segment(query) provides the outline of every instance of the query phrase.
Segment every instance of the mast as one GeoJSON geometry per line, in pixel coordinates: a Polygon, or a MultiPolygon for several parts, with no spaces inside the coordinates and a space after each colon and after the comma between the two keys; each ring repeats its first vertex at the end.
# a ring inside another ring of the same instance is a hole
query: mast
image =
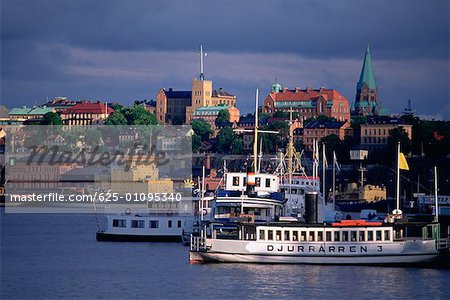
{"type": "Polygon", "coordinates": [[[438,191],[437,174],[437,168],[438,167],[434,166],[434,194],[436,211],[435,214],[435,221],[438,222],[439,218],[439,214],[438,197],[438,191]]]}
{"type": "Polygon", "coordinates": [[[336,163],[336,158],[335,151],[333,151],[333,171],[332,184],[333,193],[332,191],[333,208],[334,210],[335,204],[335,194],[336,188],[335,184],[336,178],[336,166],[335,168],[337,161],[336,163]]]}
{"type": "Polygon", "coordinates": [[[322,149],[323,155],[322,163],[323,173],[323,179],[322,177],[323,183],[323,198],[325,206],[326,204],[326,155],[325,148],[326,146],[324,142],[323,145],[322,149]]]}
{"type": "Polygon", "coordinates": [[[398,142],[397,149],[397,163],[396,170],[397,174],[396,187],[396,208],[393,212],[393,214],[402,214],[402,212],[399,208],[400,204],[400,142],[398,142]]]}
{"type": "Polygon", "coordinates": [[[200,203],[201,203],[200,208],[201,206],[201,220],[203,223],[204,215],[204,203],[205,187],[205,167],[203,164],[202,171],[202,187],[200,203]]]}
{"type": "Polygon", "coordinates": [[[258,149],[257,140],[258,142],[258,105],[259,91],[260,90],[256,89],[255,104],[255,115],[254,134],[254,143],[253,147],[254,163],[254,172],[256,173],[258,169],[257,165],[258,149]]]}
{"type": "Polygon", "coordinates": [[[206,51],[204,54],[203,49],[201,44],[200,47],[200,54],[199,52],[200,58],[200,80],[203,81],[205,77],[204,76],[204,55],[205,57],[207,55],[206,51]]]}

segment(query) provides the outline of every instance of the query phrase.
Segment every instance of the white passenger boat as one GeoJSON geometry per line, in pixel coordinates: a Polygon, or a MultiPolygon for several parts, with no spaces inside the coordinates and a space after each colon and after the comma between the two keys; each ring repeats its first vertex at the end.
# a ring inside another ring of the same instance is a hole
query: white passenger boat
{"type": "Polygon", "coordinates": [[[99,229],[96,234],[96,240],[101,241],[150,242],[189,242],[189,238],[198,219],[195,215],[195,203],[196,199],[185,199],[179,202],[173,203],[150,203],[154,205],[160,205],[161,209],[155,208],[141,207],[137,205],[132,205],[120,207],[114,206],[114,211],[110,211],[106,216],[106,226],[103,230],[99,223],[99,229]],[[167,209],[167,205],[172,205],[173,208],[167,209]]]}
{"type": "Polygon", "coordinates": [[[324,225],[312,224],[278,223],[256,224],[239,224],[233,227],[225,224],[212,224],[210,236],[193,236],[191,242],[190,263],[225,262],[250,263],[331,264],[362,264],[367,265],[374,264],[378,265],[393,264],[411,264],[428,262],[434,260],[439,254],[439,224],[420,224],[398,225],[359,221],[340,221],[342,222],[324,225]],[[410,236],[405,235],[409,230],[410,236]]]}

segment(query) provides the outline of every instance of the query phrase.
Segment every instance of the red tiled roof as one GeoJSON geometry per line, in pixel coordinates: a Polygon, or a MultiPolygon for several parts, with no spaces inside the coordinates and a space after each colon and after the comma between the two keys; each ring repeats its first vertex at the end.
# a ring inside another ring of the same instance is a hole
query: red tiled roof
{"type": "MultiPolygon", "coordinates": [[[[89,113],[98,114],[105,113],[105,108],[106,104],[99,101],[100,102],[81,102],[63,111],[63,114],[78,113],[89,113]]],[[[114,113],[114,109],[108,107],[108,114],[114,113]]]]}
{"type": "Polygon", "coordinates": [[[270,95],[275,101],[306,101],[315,100],[322,96],[328,100],[338,100],[339,96],[341,96],[341,99],[347,99],[337,91],[333,89],[302,89],[300,90],[286,90],[275,93],[271,92],[270,95]]]}

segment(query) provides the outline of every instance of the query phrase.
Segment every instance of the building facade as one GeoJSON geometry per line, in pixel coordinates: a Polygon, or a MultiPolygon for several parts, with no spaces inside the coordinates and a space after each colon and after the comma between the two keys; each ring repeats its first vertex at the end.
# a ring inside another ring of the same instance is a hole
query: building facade
{"type": "Polygon", "coordinates": [[[305,89],[296,88],[290,91],[288,88],[281,89],[281,87],[278,83],[273,85],[271,91],[264,101],[262,112],[271,115],[278,111],[283,111],[287,112],[292,109],[295,114],[298,115],[301,121],[322,115],[335,118],[339,121],[350,121],[350,107],[348,99],[336,90],[323,88],[315,89],[309,87],[305,89]]]}
{"type": "Polygon", "coordinates": [[[339,139],[343,140],[345,136],[345,130],[350,126],[348,122],[345,121],[341,122],[337,121],[318,120],[312,121],[306,124],[303,128],[303,144],[308,147],[312,147],[314,140],[319,140],[333,134],[339,137],[339,139]]]}
{"type": "Polygon", "coordinates": [[[68,126],[79,125],[97,125],[102,124],[108,116],[114,112],[113,108],[108,107],[107,104],[100,101],[94,102],[86,101],[82,101],[69,108],[68,108],[61,113],[61,117],[63,124],[68,126]]]}
{"type": "Polygon", "coordinates": [[[169,90],[161,89],[159,91],[156,98],[156,114],[158,123],[163,124],[169,124],[176,120],[181,120],[184,124],[186,113],[186,107],[190,106],[191,100],[192,91],[175,91],[170,87],[169,90]]]}
{"type": "Polygon", "coordinates": [[[365,149],[383,148],[383,147],[387,146],[390,135],[390,131],[394,129],[398,128],[402,130],[407,133],[409,139],[412,139],[412,125],[407,124],[400,119],[396,118],[379,116],[378,117],[374,116],[375,117],[368,117],[366,124],[361,124],[359,128],[355,132],[357,138],[359,139],[361,147],[365,149]]]}

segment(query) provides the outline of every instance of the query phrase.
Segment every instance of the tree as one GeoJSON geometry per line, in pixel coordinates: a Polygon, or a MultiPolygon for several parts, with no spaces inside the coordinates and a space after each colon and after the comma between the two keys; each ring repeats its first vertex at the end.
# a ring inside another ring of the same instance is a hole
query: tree
{"type": "Polygon", "coordinates": [[[235,136],[235,138],[232,143],[231,146],[231,153],[234,154],[242,154],[243,152],[243,139],[241,137],[237,136],[235,136]]]}
{"type": "Polygon", "coordinates": [[[217,118],[217,122],[229,122],[230,118],[230,114],[228,110],[229,109],[223,109],[219,111],[217,118]]]}
{"type": "Polygon", "coordinates": [[[201,138],[196,134],[195,133],[192,137],[192,152],[198,152],[201,146],[201,138]]]}
{"type": "Polygon", "coordinates": [[[53,112],[49,112],[45,114],[44,115],[42,121],[39,123],[42,125],[62,125],[63,123],[61,118],[57,113],[53,112]]]}
{"type": "Polygon", "coordinates": [[[204,120],[202,119],[195,119],[197,120],[193,120],[191,123],[192,128],[196,135],[198,135],[201,139],[203,141],[209,139],[210,135],[213,134],[213,130],[211,129],[211,125],[204,120]]]}
{"type": "Polygon", "coordinates": [[[318,116],[309,118],[304,121],[304,125],[305,125],[311,122],[316,121],[328,121],[335,122],[339,121],[337,119],[333,117],[329,117],[325,115],[320,115],[318,116]]]}
{"type": "Polygon", "coordinates": [[[157,119],[155,115],[149,112],[141,105],[137,104],[133,104],[131,107],[124,109],[124,110],[123,114],[127,121],[128,126],[129,125],[156,125],[158,124],[157,119]]]}
{"type": "Polygon", "coordinates": [[[290,115],[290,113],[282,110],[277,110],[273,115],[274,118],[280,118],[289,119],[290,115]]]}
{"type": "Polygon", "coordinates": [[[113,109],[115,110],[113,111],[121,111],[125,108],[120,104],[116,103],[112,103],[114,104],[108,105],[113,109]]]}
{"type": "Polygon", "coordinates": [[[120,111],[114,111],[112,114],[107,117],[104,123],[106,125],[125,125],[127,124],[127,120],[124,116],[120,111]]]}
{"type": "MultiPolygon", "coordinates": [[[[216,150],[221,153],[232,153],[231,148],[233,144],[237,138],[237,137],[233,131],[230,127],[223,127],[219,132],[217,136],[217,141],[216,150]]],[[[235,147],[237,147],[237,144],[235,144],[234,143],[235,147]]]]}

